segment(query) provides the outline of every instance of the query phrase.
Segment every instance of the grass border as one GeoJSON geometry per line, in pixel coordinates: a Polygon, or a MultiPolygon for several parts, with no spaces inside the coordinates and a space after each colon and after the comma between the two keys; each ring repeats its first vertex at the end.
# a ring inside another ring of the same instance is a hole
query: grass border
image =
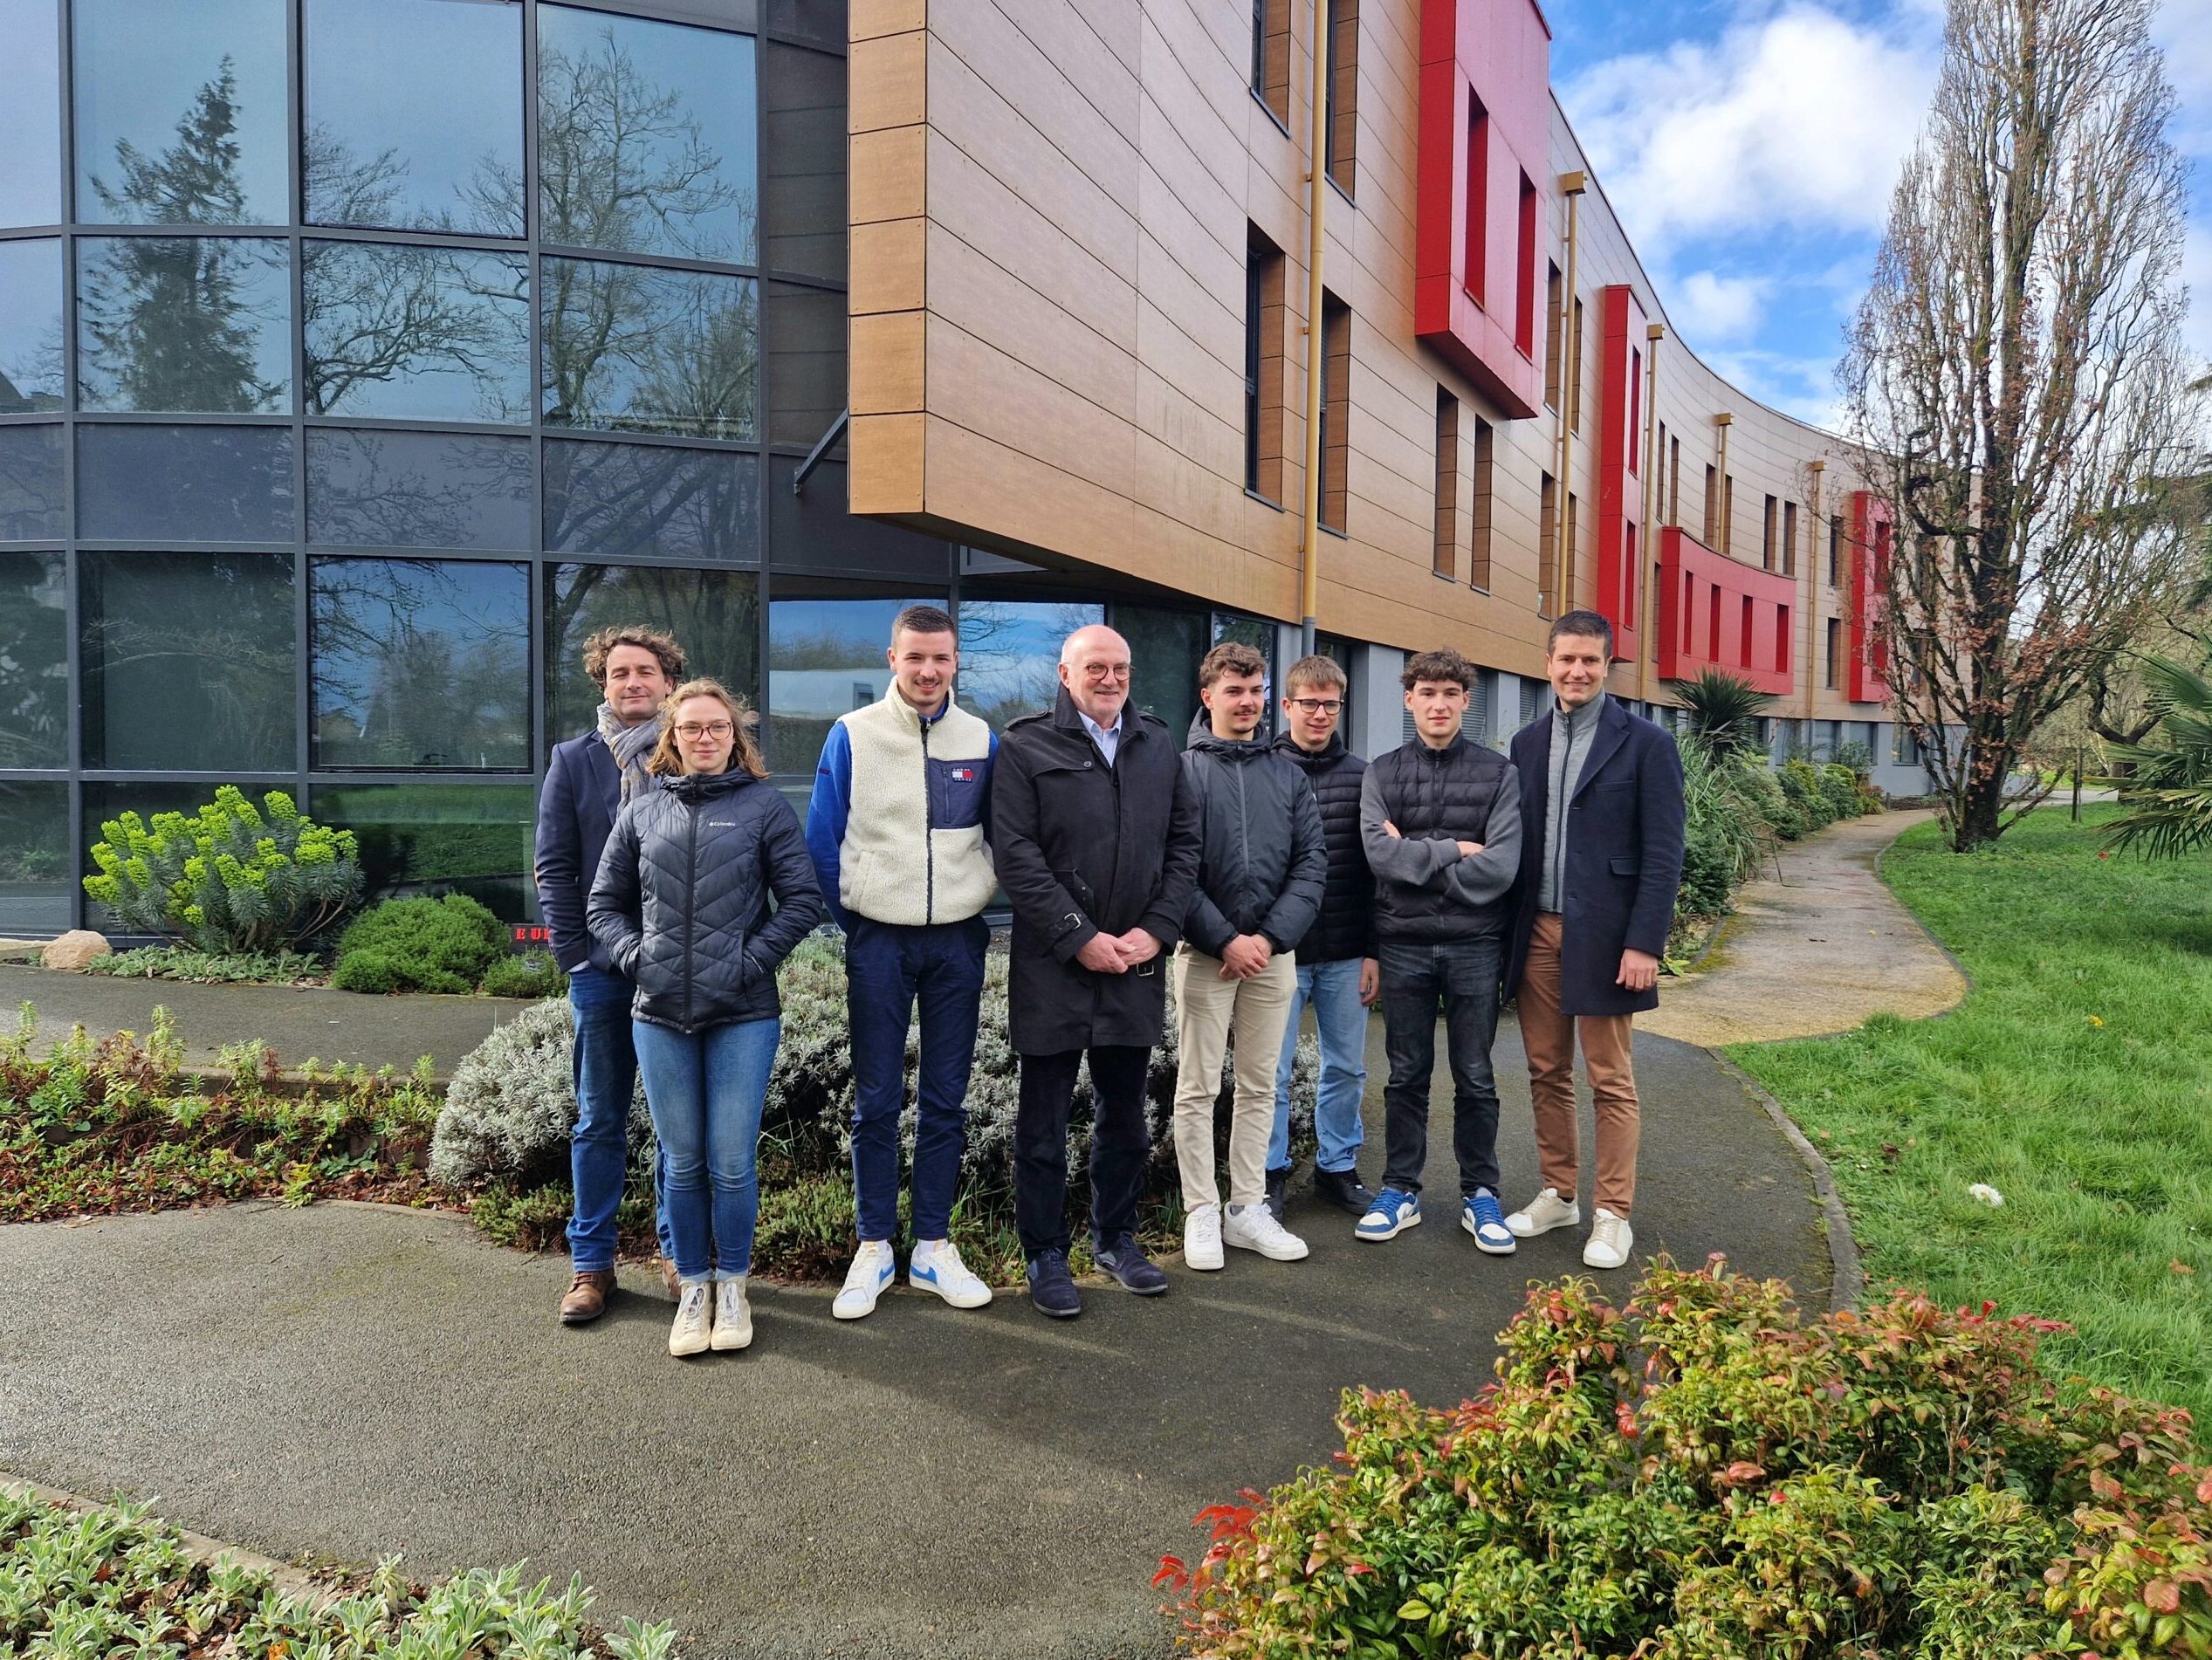
{"type": "Polygon", "coordinates": [[[1866,1282],[1860,1254],[1851,1231],[1848,1212],[1830,1164],[1776,1098],[1717,1046],[1705,1050],[1759,1105],[1790,1144],[1811,1176],[1831,1261],[1830,1313],[1858,1308],[1865,1294],[1866,1282]]]}

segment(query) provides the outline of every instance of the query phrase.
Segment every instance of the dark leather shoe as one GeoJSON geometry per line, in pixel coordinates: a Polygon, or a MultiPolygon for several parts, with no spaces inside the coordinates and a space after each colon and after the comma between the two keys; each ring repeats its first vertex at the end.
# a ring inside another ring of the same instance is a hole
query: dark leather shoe
{"type": "Polygon", "coordinates": [[[1094,1252],[1095,1260],[1128,1291],[1140,1296],[1155,1296],[1164,1293],[1168,1288],[1168,1278],[1163,1270],[1151,1259],[1131,1235],[1121,1235],[1094,1252]]]}
{"type": "Polygon", "coordinates": [[[1289,1167],[1266,1170],[1264,1204],[1267,1211],[1279,1224],[1284,1219],[1288,1184],[1292,1173],[1289,1167]]]}
{"type": "Polygon", "coordinates": [[[1071,1319],[1082,1313],[1081,1298],[1069,1271],[1065,1252],[1048,1249],[1028,1261],[1026,1271],[1032,1303],[1042,1314],[1054,1319],[1071,1319]]]}
{"type": "Polygon", "coordinates": [[[582,1271],[575,1273],[570,1288],[560,1305],[560,1318],[564,1324],[581,1324],[595,1320],[604,1312],[608,1298],[615,1286],[615,1274],[610,1271],[582,1271]]]}
{"type": "Polygon", "coordinates": [[[1374,1196],[1362,1183],[1356,1170],[1336,1172],[1316,1170],[1313,1190],[1318,1198],[1355,1216],[1364,1216],[1373,1202],[1374,1196]]]}

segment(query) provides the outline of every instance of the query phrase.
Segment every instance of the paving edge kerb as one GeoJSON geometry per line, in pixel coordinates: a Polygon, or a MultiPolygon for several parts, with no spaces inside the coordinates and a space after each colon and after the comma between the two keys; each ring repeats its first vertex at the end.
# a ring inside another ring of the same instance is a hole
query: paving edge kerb
{"type": "Polygon", "coordinates": [[[1812,1178],[1831,1265],[1831,1313],[1857,1308],[1863,1299],[1866,1285],[1860,1257],[1831,1165],[1777,1101],[1717,1046],[1705,1051],[1753,1097],[1790,1142],[1812,1178]]]}
{"type": "MultiPolygon", "coordinates": [[[[242,1567],[270,1575],[276,1588],[285,1594],[308,1599],[318,1610],[343,1597],[345,1588],[316,1581],[301,1569],[244,1547],[220,1541],[181,1527],[151,1506],[148,1513],[178,1533],[184,1553],[195,1561],[209,1566],[227,1556],[242,1567]]],[[[0,1488],[15,1494],[29,1496],[52,1506],[81,1513],[108,1508],[103,1502],[0,1471],[0,1488]]]]}

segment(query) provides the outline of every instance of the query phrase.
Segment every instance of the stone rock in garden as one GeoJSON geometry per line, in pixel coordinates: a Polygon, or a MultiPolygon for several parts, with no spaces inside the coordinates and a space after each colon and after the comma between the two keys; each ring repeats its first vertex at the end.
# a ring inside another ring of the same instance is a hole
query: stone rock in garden
{"type": "Polygon", "coordinates": [[[110,954],[112,948],[104,936],[94,930],[74,929],[65,933],[45,945],[41,953],[41,964],[47,969],[75,971],[80,970],[95,958],[110,954]]]}

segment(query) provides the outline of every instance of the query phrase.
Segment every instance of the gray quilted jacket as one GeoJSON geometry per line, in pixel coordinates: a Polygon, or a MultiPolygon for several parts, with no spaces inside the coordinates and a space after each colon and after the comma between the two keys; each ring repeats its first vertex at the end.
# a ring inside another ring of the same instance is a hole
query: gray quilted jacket
{"type": "Polygon", "coordinates": [[[634,1017],[690,1033],[722,1024],[768,1019],[780,1014],[774,973],[781,962],[821,921],[824,909],[795,812],[774,785],[734,769],[719,774],[664,778],[624,806],[611,832],[587,902],[587,926],[622,972],[635,983],[634,1017]]]}

